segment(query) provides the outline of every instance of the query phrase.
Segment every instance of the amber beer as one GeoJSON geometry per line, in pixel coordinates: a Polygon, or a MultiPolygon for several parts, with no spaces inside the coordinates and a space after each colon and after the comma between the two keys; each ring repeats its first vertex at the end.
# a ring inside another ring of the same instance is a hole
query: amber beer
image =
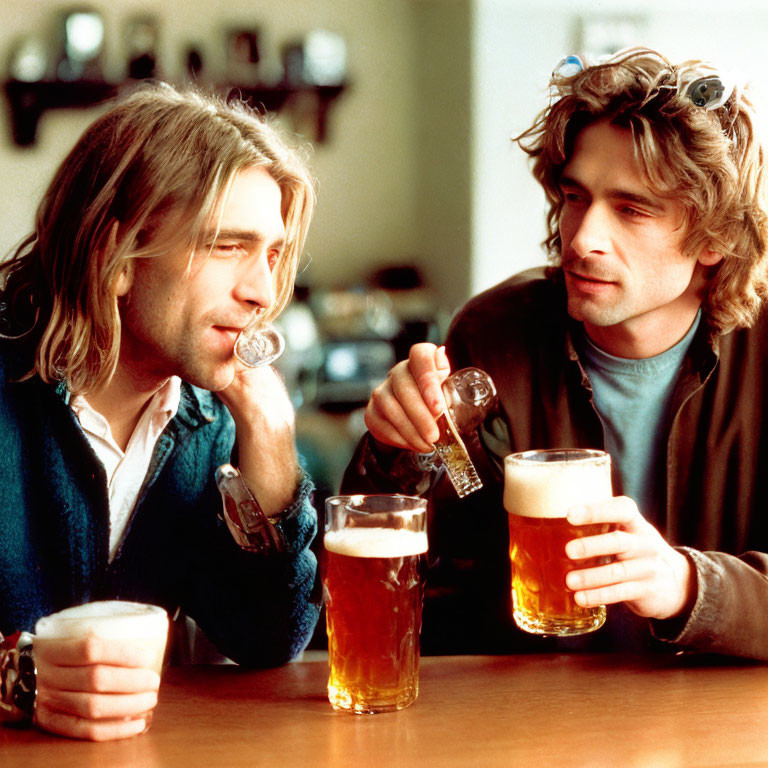
{"type": "Polygon", "coordinates": [[[325,534],[326,564],[324,579],[330,670],[328,684],[329,700],[334,709],[360,713],[372,713],[399,710],[413,703],[418,694],[419,644],[423,590],[421,561],[427,549],[424,500],[400,496],[374,496],[370,497],[350,497],[350,505],[338,504],[339,496],[329,500],[329,517],[325,534]],[[375,508],[375,513],[360,513],[360,505],[375,508]],[[379,511],[388,506],[394,507],[389,512],[379,511]]]}
{"type": "MultiPolygon", "coordinates": [[[[578,566],[565,555],[565,545],[570,540],[607,531],[610,526],[602,524],[571,526],[565,518],[571,506],[604,500],[612,496],[609,455],[601,451],[572,449],[532,451],[508,455],[505,459],[504,505],[508,514],[512,579],[511,589],[514,620],[521,629],[535,634],[561,636],[576,635],[596,630],[605,622],[606,606],[578,607],[565,583],[566,574],[578,566]]],[[[578,567],[588,567],[602,560],[579,562],[578,567]]]]}

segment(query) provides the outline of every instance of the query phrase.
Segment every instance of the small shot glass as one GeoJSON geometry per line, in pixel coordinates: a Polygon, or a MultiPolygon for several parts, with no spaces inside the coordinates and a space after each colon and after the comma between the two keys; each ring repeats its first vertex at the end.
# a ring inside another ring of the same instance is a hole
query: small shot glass
{"type": "Polygon", "coordinates": [[[234,354],[237,359],[246,366],[253,368],[271,364],[280,357],[285,348],[285,342],[281,333],[273,325],[258,327],[249,327],[240,332],[236,340],[234,348],[234,354]]]}

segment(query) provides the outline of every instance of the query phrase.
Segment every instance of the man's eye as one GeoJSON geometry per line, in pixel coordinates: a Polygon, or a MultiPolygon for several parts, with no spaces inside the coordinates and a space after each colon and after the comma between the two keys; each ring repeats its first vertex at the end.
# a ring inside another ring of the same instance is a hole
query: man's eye
{"type": "Polygon", "coordinates": [[[276,265],[280,258],[281,254],[280,250],[270,250],[267,255],[267,259],[270,269],[273,269],[276,265]]]}
{"type": "Polygon", "coordinates": [[[623,214],[628,217],[633,218],[642,218],[648,215],[645,212],[636,208],[629,206],[625,206],[620,209],[623,214]]]}
{"type": "Polygon", "coordinates": [[[244,250],[238,243],[214,243],[212,247],[212,252],[221,255],[239,255],[244,250]]]}

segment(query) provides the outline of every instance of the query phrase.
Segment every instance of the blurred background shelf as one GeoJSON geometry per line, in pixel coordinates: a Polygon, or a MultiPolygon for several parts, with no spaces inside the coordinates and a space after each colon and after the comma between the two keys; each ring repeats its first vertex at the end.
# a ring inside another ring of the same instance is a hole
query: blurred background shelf
{"type": "MultiPolygon", "coordinates": [[[[10,110],[11,131],[14,143],[18,146],[31,146],[36,142],[39,120],[48,109],[76,109],[96,106],[114,97],[120,92],[137,86],[138,81],[129,81],[119,84],[94,80],[27,82],[11,79],[5,82],[4,89],[10,110]]],[[[213,89],[228,99],[240,98],[255,108],[267,112],[295,109],[301,111],[302,120],[312,120],[314,137],[317,142],[325,141],[328,131],[328,113],[332,104],[346,89],[346,84],[332,85],[250,85],[227,84],[217,86],[213,89]]]]}

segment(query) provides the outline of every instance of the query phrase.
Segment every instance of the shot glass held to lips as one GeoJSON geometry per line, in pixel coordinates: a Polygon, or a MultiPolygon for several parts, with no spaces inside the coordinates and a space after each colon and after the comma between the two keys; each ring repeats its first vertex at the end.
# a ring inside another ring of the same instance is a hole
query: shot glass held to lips
{"type": "Polygon", "coordinates": [[[235,341],[234,352],[235,357],[244,365],[251,368],[259,367],[272,364],[281,356],[285,348],[285,342],[281,333],[273,326],[256,327],[250,326],[240,333],[235,341]]]}
{"type": "Polygon", "coordinates": [[[129,737],[146,731],[150,725],[160,683],[169,623],[165,610],[156,606],[124,601],[102,601],[72,607],[38,620],[35,628],[34,655],[38,672],[36,718],[39,725],[47,730],[69,736],[94,740],[104,740],[129,737]]]}

